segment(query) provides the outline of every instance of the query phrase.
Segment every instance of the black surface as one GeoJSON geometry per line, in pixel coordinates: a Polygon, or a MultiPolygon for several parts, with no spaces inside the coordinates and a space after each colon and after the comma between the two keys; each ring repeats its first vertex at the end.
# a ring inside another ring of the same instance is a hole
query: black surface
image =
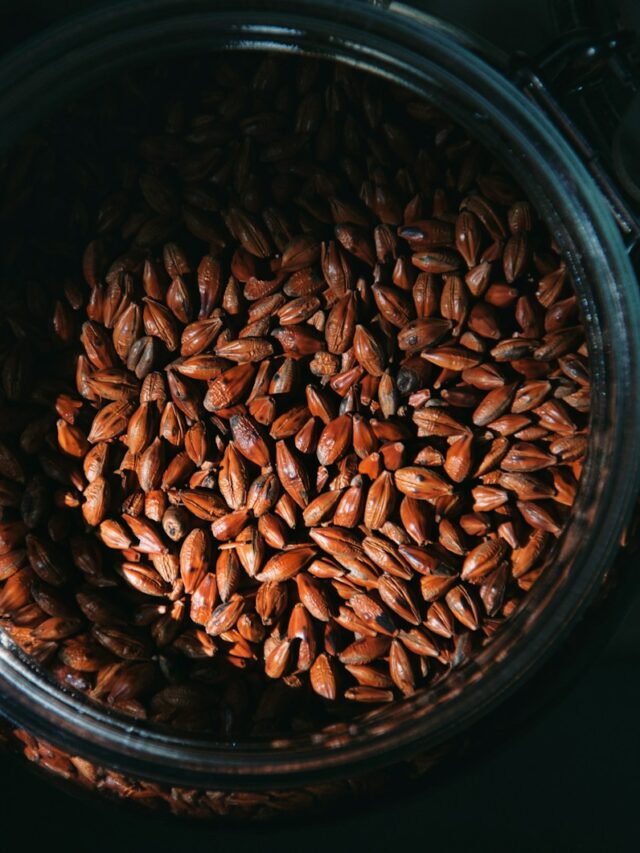
{"type": "MultiPolygon", "coordinates": [[[[640,705],[640,603],[638,599],[604,648],[594,651],[578,676],[566,669],[565,682],[536,686],[544,694],[544,705],[528,724],[467,758],[460,767],[435,772],[411,794],[390,792],[386,802],[377,799],[350,815],[332,809],[322,817],[254,826],[213,827],[135,814],[110,805],[73,798],[32,773],[23,763],[5,757],[0,764],[0,839],[5,851],[19,850],[29,838],[33,849],[80,851],[178,851],[195,850],[240,851],[396,851],[405,850],[456,851],[602,851],[638,851],[637,811],[640,788],[640,739],[638,735],[638,709],[640,705]]],[[[543,46],[551,31],[545,3],[538,0],[456,0],[424,2],[420,5],[509,45],[531,50],[543,46]]],[[[88,1],[4,3],[0,3],[0,45],[13,44],[70,11],[87,8],[88,1]]],[[[586,4],[613,26],[616,9],[640,19],[638,0],[622,0],[617,4],[586,4]]]]}

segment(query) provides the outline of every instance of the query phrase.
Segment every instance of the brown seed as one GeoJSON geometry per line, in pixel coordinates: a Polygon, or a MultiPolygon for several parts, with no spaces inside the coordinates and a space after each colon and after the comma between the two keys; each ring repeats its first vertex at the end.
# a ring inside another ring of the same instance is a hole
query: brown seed
{"type": "Polygon", "coordinates": [[[80,339],[88,359],[96,370],[101,370],[116,367],[117,357],[114,351],[110,338],[101,326],[94,322],[89,321],[83,324],[80,339]]]}
{"type": "Polygon", "coordinates": [[[159,302],[148,297],[144,297],[143,320],[145,332],[149,336],[159,338],[169,351],[175,351],[179,347],[180,339],[176,319],[170,310],[159,302]]]}
{"type": "Polygon", "coordinates": [[[126,401],[117,401],[109,404],[100,410],[94,419],[87,440],[93,444],[104,441],[108,441],[120,435],[127,429],[130,417],[133,411],[133,405],[126,401]]]}
{"type": "Polygon", "coordinates": [[[209,319],[199,320],[187,325],[181,335],[180,355],[188,358],[202,353],[211,346],[222,329],[223,324],[221,318],[215,317],[209,319]]]}
{"type": "Polygon", "coordinates": [[[236,538],[246,525],[250,517],[250,510],[239,510],[234,512],[224,515],[212,522],[211,529],[214,539],[221,541],[225,541],[236,538]]]}
{"type": "Polygon", "coordinates": [[[373,296],[379,311],[387,322],[398,328],[403,328],[410,322],[411,316],[411,310],[409,302],[401,290],[397,288],[387,287],[381,285],[377,285],[372,288],[373,296]]]}
{"type": "Polygon", "coordinates": [[[409,655],[405,648],[399,640],[393,640],[391,646],[389,658],[389,672],[394,683],[405,696],[409,696],[415,692],[415,678],[409,655]]]}
{"type": "Polygon", "coordinates": [[[128,369],[135,374],[138,379],[142,379],[152,370],[157,358],[158,349],[156,341],[153,337],[145,336],[134,341],[131,345],[126,364],[128,369]]]}
{"type": "MultiPolygon", "coordinates": [[[[272,513],[265,513],[258,518],[258,529],[267,545],[274,548],[283,549],[287,541],[287,533],[285,523],[282,518],[272,513]]],[[[281,497],[274,508],[282,517],[284,514],[283,510],[285,505],[281,497]]],[[[293,522],[295,527],[295,513],[293,522]]],[[[293,526],[289,523],[289,527],[293,526]]]]}
{"type": "Polygon", "coordinates": [[[247,499],[247,505],[253,511],[253,515],[259,518],[266,513],[273,509],[277,502],[280,495],[280,485],[278,480],[273,473],[267,473],[260,476],[254,480],[250,487],[247,499]]]}
{"type": "Polygon", "coordinates": [[[230,425],[236,449],[248,460],[262,467],[268,466],[270,460],[270,454],[268,446],[259,429],[247,415],[233,415],[230,420],[230,425]]]}
{"type": "Polygon", "coordinates": [[[413,412],[413,420],[425,435],[444,436],[458,436],[472,433],[470,428],[465,424],[454,418],[443,409],[434,407],[425,407],[413,412]]]}
{"type": "Polygon", "coordinates": [[[310,295],[296,298],[282,305],[276,312],[281,325],[299,324],[306,321],[314,315],[320,307],[320,301],[316,296],[310,295]]]}
{"type": "Polygon", "coordinates": [[[33,634],[37,639],[58,641],[72,636],[80,631],[82,627],[82,620],[73,618],[58,617],[54,616],[42,622],[34,629],[33,634]]]}
{"type": "Polygon", "coordinates": [[[337,680],[335,671],[335,667],[328,655],[321,653],[314,662],[310,670],[310,681],[312,688],[318,695],[327,700],[335,700],[337,693],[337,680]]]}
{"type": "Polygon", "coordinates": [[[290,663],[292,640],[285,638],[274,642],[268,653],[265,645],[265,673],[269,678],[282,678],[290,663]]]}
{"type": "Polygon", "coordinates": [[[299,405],[290,409],[274,420],[271,426],[270,434],[273,439],[280,439],[295,436],[298,432],[306,423],[309,417],[309,411],[306,405],[299,405]]]}
{"type": "Polygon", "coordinates": [[[462,375],[462,379],[474,387],[483,390],[489,390],[503,386],[506,382],[503,374],[498,366],[487,363],[480,365],[463,370],[462,375]]]}
{"type": "Polygon", "coordinates": [[[352,429],[352,419],[350,415],[342,415],[337,418],[329,422],[324,428],[318,440],[317,451],[317,456],[321,465],[332,465],[343,456],[351,445],[352,429]]]}
{"type": "Polygon", "coordinates": [[[141,518],[136,518],[128,514],[124,513],[122,517],[139,541],[133,548],[147,554],[164,553],[168,550],[163,540],[158,527],[151,521],[141,518]]]}
{"type": "Polygon", "coordinates": [[[223,602],[227,602],[239,589],[241,578],[241,567],[236,551],[232,550],[225,550],[220,552],[216,562],[215,573],[217,588],[220,597],[223,602]]]}
{"type": "Polygon", "coordinates": [[[129,548],[133,541],[130,534],[124,525],[116,519],[109,519],[102,522],[99,527],[100,537],[105,545],[108,547],[120,550],[125,550],[129,548]]]}
{"type": "Polygon", "coordinates": [[[335,417],[336,413],[333,406],[333,402],[328,397],[325,392],[320,391],[312,385],[307,385],[306,392],[307,404],[310,412],[314,417],[318,417],[323,423],[327,424],[335,417]]]}
{"type": "Polygon", "coordinates": [[[470,630],[477,630],[479,623],[479,617],[477,607],[469,593],[462,585],[458,585],[449,591],[445,597],[446,602],[455,618],[459,620],[462,624],[470,630]]]}
{"type": "Polygon", "coordinates": [[[356,326],[356,303],[353,294],[348,294],[335,302],[327,316],[324,332],[329,352],[340,354],[346,352],[352,344],[356,326]]]}
{"type": "Polygon", "coordinates": [[[506,548],[505,543],[498,540],[487,540],[476,547],[467,555],[463,564],[461,578],[472,583],[481,583],[489,573],[495,570],[503,558],[506,552],[506,548]]]}
{"type": "Polygon", "coordinates": [[[205,424],[199,421],[189,428],[185,435],[184,443],[185,447],[185,451],[195,466],[202,466],[205,461],[209,449],[205,424]]]}
{"type": "Polygon", "coordinates": [[[526,544],[521,548],[514,550],[512,556],[512,573],[515,578],[519,578],[528,572],[540,559],[544,554],[549,545],[550,539],[548,534],[543,529],[536,529],[531,534],[526,544]]]}
{"type": "Polygon", "coordinates": [[[120,628],[94,625],[91,634],[98,643],[116,656],[125,660],[138,660],[149,656],[150,648],[148,642],[138,635],[120,628]]]}
{"type": "Polygon", "coordinates": [[[218,495],[206,488],[193,488],[191,489],[184,489],[172,490],[169,494],[170,500],[174,499],[179,505],[183,505],[191,514],[200,519],[211,522],[222,516],[227,512],[227,508],[224,502],[218,495]]]}
{"type": "Polygon", "coordinates": [[[553,468],[551,472],[555,494],[551,495],[555,501],[567,506],[571,506],[574,502],[578,485],[576,478],[570,470],[562,468],[553,468]]]}
{"type": "MultiPolygon", "coordinates": [[[[554,493],[554,488],[539,477],[532,474],[521,473],[503,472],[500,477],[499,482],[504,489],[515,492],[518,497],[523,500],[534,500],[552,497],[554,493]]],[[[555,473],[555,469],[551,473],[555,473]]]]}
{"type": "Polygon", "coordinates": [[[481,356],[474,352],[461,347],[447,346],[443,346],[428,352],[422,352],[421,355],[426,360],[443,368],[454,371],[466,371],[478,365],[481,360],[481,356]]]}
{"type": "Polygon", "coordinates": [[[378,632],[387,635],[393,635],[396,630],[395,622],[391,616],[379,602],[374,598],[363,593],[357,593],[349,598],[349,603],[357,617],[366,625],[378,632]]]}
{"type": "Polygon", "coordinates": [[[128,371],[118,368],[108,368],[96,371],[88,378],[88,384],[94,393],[101,398],[116,401],[128,399],[135,399],[140,393],[139,383],[134,375],[128,371]]]}
{"type": "Polygon", "coordinates": [[[151,444],[138,458],[136,466],[136,471],[141,488],[146,492],[154,490],[160,487],[164,462],[164,447],[160,439],[156,438],[151,444]]]}
{"type": "Polygon", "coordinates": [[[256,611],[260,617],[264,625],[270,625],[276,622],[285,609],[287,604],[287,592],[284,584],[273,581],[266,581],[260,585],[256,598],[256,611]]]}
{"type": "Polygon", "coordinates": [[[474,411],[472,417],[474,423],[478,426],[484,426],[500,417],[503,413],[509,409],[515,393],[516,384],[512,383],[494,389],[488,393],[474,411]]]}
{"type": "Polygon", "coordinates": [[[420,615],[406,582],[396,577],[384,575],[378,581],[378,591],[383,602],[395,613],[403,619],[411,624],[416,625],[420,624],[420,615]]]}
{"type": "Polygon", "coordinates": [[[346,699],[363,703],[375,703],[373,704],[387,703],[393,701],[393,694],[391,690],[385,690],[371,687],[361,686],[348,688],[344,695],[346,699]]]}
{"type": "Polygon", "coordinates": [[[381,376],[384,371],[384,367],[386,359],[383,349],[371,332],[361,325],[356,325],[353,341],[354,354],[357,360],[364,370],[372,376],[381,376]]]}
{"type": "Polygon", "coordinates": [[[167,490],[178,485],[186,482],[195,469],[195,465],[186,452],[183,451],[177,454],[165,468],[161,481],[161,488],[167,490]]]}
{"type": "Polygon", "coordinates": [[[432,637],[428,635],[426,631],[414,628],[408,631],[403,631],[399,632],[398,638],[404,646],[414,653],[422,657],[439,657],[441,653],[439,648],[432,637]]]}
{"type": "Polygon", "coordinates": [[[403,524],[410,537],[419,545],[424,544],[428,539],[430,533],[432,521],[429,509],[424,501],[418,500],[406,495],[402,500],[400,506],[400,516],[403,524]]]}
{"type": "Polygon", "coordinates": [[[300,572],[295,578],[298,589],[298,593],[301,601],[312,616],[317,619],[323,622],[327,622],[330,620],[332,609],[322,582],[312,575],[305,572],[300,572]]]}
{"type": "Polygon", "coordinates": [[[132,415],[128,423],[126,440],[128,448],[132,454],[137,454],[143,451],[150,443],[153,440],[157,421],[157,409],[152,403],[142,403],[132,415]]]}
{"type": "Polygon", "coordinates": [[[557,536],[560,534],[561,529],[551,513],[541,504],[531,501],[521,501],[517,501],[517,506],[524,519],[531,527],[551,533],[557,536]]]}
{"type": "Polygon", "coordinates": [[[457,217],[455,227],[455,241],[457,250],[462,256],[469,267],[473,267],[476,261],[480,246],[481,238],[480,226],[477,218],[469,211],[463,210],[457,217]]]}
{"type": "Polygon", "coordinates": [[[393,682],[390,676],[381,665],[374,664],[372,665],[346,665],[345,668],[358,682],[363,687],[374,689],[383,689],[393,687],[393,682]]]}
{"type": "Polygon", "coordinates": [[[453,326],[449,320],[437,318],[412,320],[402,328],[398,334],[398,345],[400,349],[412,353],[438,343],[453,326]]]}
{"type": "Polygon", "coordinates": [[[108,512],[110,499],[110,488],[108,482],[102,477],[96,477],[87,487],[84,492],[84,502],[82,506],[82,514],[87,524],[94,527],[99,525],[105,518],[108,512]]]}
{"type": "Polygon", "coordinates": [[[307,546],[300,546],[276,555],[269,559],[260,573],[256,576],[259,581],[275,581],[280,582],[295,576],[312,558],[315,554],[315,549],[307,546]]]}
{"type": "Polygon", "coordinates": [[[474,305],[469,313],[467,325],[471,331],[482,338],[487,338],[497,340],[501,336],[498,318],[495,311],[491,306],[495,297],[495,293],[489,294],[489,291],[485,297],[485,302],[479,302],[474,305]]]}
{"type": "Polygon", "coordinates": [[[449,275],[445,277],[445,284],[443,288],[440,303],[440,313],[446,318],[454,322],[456,325],[453,331],[453,335],[459,335],[463,323],[467,317],[469,307],[467,290],[461,276],[449,275]]]}
{"type": "Polygon", "coordinates": [[[210,567],[211,561],[211,542],[205,531],[199,528],[195,528],[187,535],[180,549],[180,574],[184,583],[186,594],[192,593],[199,586],[210,567]]]}
{"type": "Polygon", "coordinates": [[[442,248],[440,249],[425,250],[411,256],[412,264],[427,273],[448,273],[457,271],[462,265],[463,261],[456,251],[442,248]]]}
{"type": "Polygon", "coordinates": [[[236,627],[241,636],[250,643],[259,643],[263,641],[265,636],[265,630],[257,614],[253,613],[243,613],[238,620],[236,627]]]}
{"type": "Polygon", "coordinates": [[[59,653],[61,661],[72,669],[82,672],[96,672],[106,663],[106,656],[103,650],[87,641],[77,640],[67,640],[63,645],[59,653]]]}
{"type": "Polygon", "coordinates": [[[453,493],[453,487],[432,471],[426,468],[415,466],[410,466],[396,471],[394,475],[395,484],[399,491],[417,500],[426,500],[453,493]]]}
{"type": "Polygon", "coordinates": [[[173,368],[182,375],[192,379],[201,380],[212,380],[219,376],[228,365],[226,361],[214,355],[204,354],[199,354],[188,357],[173,363],[173,368]]]}
{"type": "Polygon", "coordinates": [[[332,516],[334,510],[342,495],[342,490],[332,490],[319,495],[306,506],[303,512],[303,516],[304,522],[307,527],[312,527],[317,525],[322,521],[332,516]]]}
{"type": "Polygon", "coordinates": [[[354,280],[354,275],[350,264],[345,254],[339,246],[332,240],[327,243],[323,243],[321,247],[321,266],[323,275],[327,284],[337,295],[342,296],[346,295],[352,288],[354,280]]]}
{"type": "Polygon", "coordinates": [[[237,594],[231,597],[227,602],[224,602],[216,607],[208,621],[205,628],[208,634],[215,637],[226,632],[236,624],[245,607],[245,600],[241,595],[237,594]]]}
{"type": "Polygon", "coordinates": [[[177,275],[173,279],[165,294],[165,303],[181,324],[188,324],[192,318],[193,310],[193,303],[187,284],[181,275],[177,275]]]}
{"type": "Polygon", "coordinates": [[[471,472],[473,460],[472,454],[473,442],[472,436],[462,436],[455,441],[448,449],[444,464],[444,469],[448,476],[456,483],[461,483],[468,477],[471,472]]]}
{"type": "Polygon", "coordinates": [[[295,445],[301,453],[313,453],[317,444],[317,432],[316,428],[317,424],[315,418],[309,418],[298,431],[294,440],[295,445]]]}
{"type": "Polygon", "coordinates": [[[306,356],[311,355],[323,349],[323,344],[318,335],[307,326],[299,325],[290,325],[288,326],[280,327],[273,330],[272,334],[277,340],[286,355],[296,358],[300,358],[306,356]]]}
{"type": "Polygon", "coordinates": [[[386,370],[380,379],[378,390],[378,398],[383,416],[386,418],[391,418],[396,414],[398,406],[398,396],[395,382],[393,378],[386,370]]]}
{"type": "MultiPolygon", "coordinates": [[[[244,337],[241,339],[227,342],[216,347],[216,355],[221,358],[227,359],[242,364],[261,361],[273,355],[273,346],[268,340],[256,337],[244,337]]],[[[245,374],[253,378],[253,371],[249,371],[245,374]]]]}
{"type": "Polygon", "coordinates": [[[247,498],[248,476],[243,458],[237,451],[233,443],[229,443],[225,450],[219,472],[218,485],[221,493],[228,505],[233,509],[240,509],[246,502],[247,498]]]}
{"type": "Polygon", "coordinates": [[[507,472],[530,472],[540,470],[556,464],[556,460],[554,456],[545,452],[537,446],[527,442],[517,442],[512,445],[500,463],[500,467],[507,472]]]}
{"type": "Polygon", "coordinates": [[[534,380],[526,382],[517,390],[511,407],[511,411],[517,414],[534,409],[547,397],[551,390],[551,382],[544,380],[534,380]]]}
{"type": "Polygon", "coordinates": [[[548,400],[541,405],[536,407],[533,411],[538,417],[540,426],[552,432],[560,434],[570,434],[576,432],[576,425],[565,405],[561,401],[555,400],[548,400]]]}
{"type": "Polygon", "coordinates": [[[398,229],[398,236],[408,242],[413,251],[418,251],[432,247],[445,246],[453,242],[453,229],[449,223],[441,220],[433,219],[414,221],[398,229]]]}
{"type": "Polygon", "coordinates": [[[473,507],[474,513],[488,512],[504,505],[509,499],[508,493],[502,489],[492,486],[477,486],[472,491],[472,495],[474,500],[473,507]]]}
{"type": "Polygon", "coordinates": [[[393,475],[387,471],[383,471],[372,483],[367,494],[364,510],[364,524],[372,530],[380,529],[389,518],[394,509],[396,501],[396,493],[394,485],[393,475]]]}
{"type": "Polygon", "coordinates": [[[183,508],[177,507],[169,507],[161,517],[162,526],[165,533],[172,541],[180,541],[189,532],[190,526],[188,513],[183,508]]]}
{"type": "Polygon", "coordinates": [[[303,465],[294,453],[289,448],[284,441],[277,441],[276,446],[276,470],[282,486],[299,507],[304,509],[310,501],[310,485],[307,472],[303,465]]]}
{"type": "Polygon", "coordinates": [[[522,275],[528,262],[530,250],[528,235],[523,230],[509,237],[505,245],[503,256],[503,264],[505,276],[508,283],[511,283],[522,275]]]}
{"type": "Polygon", "coordinates": [[[549,450],[554,454],[559,455],[563,462],[567,463],[578,462],[583,458],[587,450],[587,438],[583,435],[578,436],[563,436],[553,440],[549,445],[549,450]]]}
{"type": "Polygon", "coordinates": [[[336,508],[333,518],[333,524],[340,527],[352,528],[357,526],[361,519],[364,508],[365,496],[362,482],[357,482],[345,490],[336,508]]]}
{"type": "MultiPolygon", "coordinates": [[[[379,536],[368,535],[363,539],[362,544],[364,552],[374,565],[391,575],[406,580],[411,579],[411,572],[393,544],[386,539],[379,536]]],[[[384,524],[380,532],[389,535],[389,526],[384,524]]],[[[377,578],[370,579],[377,584],[377,578]]],[[[362,578],[368,582],[368,578],[362,578]]]]}
{"type": "MultiPolygon", "coordinates": [[[[60,554],[53,543],[32,533],[28,533],[25,538],[27,558],[32,569],[43,581],[57,587],[64,585],[69,577],[69,570],[62,560],[60,554]]],[[[9,541],[5,531],[4,541],[9,541]]]]}
{"type": "Polygon", "coordinates": [[[336,238],[343,247],[345,249],[370,266],[373,267],[375,263],[375,250],[372,242],[366,233],[355,226],[345,224],[335,226],[334,231],[336,238]]]}
{"type": "Polygon", "coordinates": [[[439,305],[440,300],[441,288],[436,276],[422,272],[417,276],[412,289],[412,296],[417,316],[419,320],[431,317],[436,311],[439,305]]]}
{"type": "Polygon", "coordinates": [[[136,590],[145,595],[160,597],[166,596],[168,592],[168,587],[156,571],[150,567],[137,563],[125,563],[120,564],[119,571],[126,582],[136,590]]]}
{"type": "Polygon", "coordinates": [[[191,267],[183,250],[175,243],[169,242],[164,245],[163,250],[163,261],[167,274],[172,278],[181,275],[188,275],[191,271],[191,267]]]}

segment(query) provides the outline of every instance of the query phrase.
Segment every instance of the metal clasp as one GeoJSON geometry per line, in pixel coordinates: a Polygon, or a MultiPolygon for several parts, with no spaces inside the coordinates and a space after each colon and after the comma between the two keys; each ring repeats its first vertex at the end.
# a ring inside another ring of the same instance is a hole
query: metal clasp
{"type": "Polygon", "coordinates": [[[582,27],[564,35],[535,57],[515,56],[511,68],[513,78],[525,94],[541,106],[581,156],[593,177],[607,199],[630,253],[638,251],[640,246],[640,81],[640,67],[634,55],[637,45],[635,36],[627,32],[598,35],[582,27]]]}

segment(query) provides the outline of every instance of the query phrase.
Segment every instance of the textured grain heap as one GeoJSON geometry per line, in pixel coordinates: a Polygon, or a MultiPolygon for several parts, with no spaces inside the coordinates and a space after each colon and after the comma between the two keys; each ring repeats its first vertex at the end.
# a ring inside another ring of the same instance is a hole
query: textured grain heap
{"type": "MultiPolygon", "coordinates": [[[[0,615],[3,629],[64,682],[131,715],[187,729],[229,734],[309,727],[322,720],[346,718],[361,703],[386,703],[444,678],[491,637],[535,581],[573,503],[587,443],[589,384],[587,353],[575,296],[554,242],[517,186],[462,129],[425,103],[344,68],[270,57],[219,61],[197,97],[176,92],[152,115],[133,116],[146,90],[129,82],[130,120],[119,140],[127,157],[103,173],[76,154],[73,169],[82,176],[72,232],[87,248],[45,240],[26,287],[9,289],[3,326],[0,468],[0,615]]],[[[43,152],[56,151],[55,141],[31,140],[21,172],[55,170],[43,152]]],[[[84,105],[79,112],[88,127],[92,111],[84,105]]],[[[100,117],[92,132],[102,140],[100,117]]]]}

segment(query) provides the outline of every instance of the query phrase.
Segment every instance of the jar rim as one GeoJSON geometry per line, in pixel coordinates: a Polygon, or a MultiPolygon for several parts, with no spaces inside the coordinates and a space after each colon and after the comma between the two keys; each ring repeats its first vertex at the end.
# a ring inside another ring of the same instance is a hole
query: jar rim
{"type": "Polygon", "coordinates": [[[583,311],[591,322],[587,329],[594,367],[592,429],[588,463],[572,517],[556,561],[528,594],[529,602],[510,619],[507,628],[475,660],[429,692],[430,709],[425,715],[422,695],[395,704],[391,726],[386,712],[365,715],[341,740],[318,737],[270,743],[222,743],[156,731],[108,712],[51,682],[0,633],[0,708],[13,722],[71,752],[144,778],[178,785],[256,787],[284,785],[366,769],[443,742],[478,720],[537,669],[593,601],[614,555],[640,484],[640,399],[635,396],[640,350],[640,305],[635,278],[623,244],[600,193],[582,163],[541,111],[507,80],[477,55],[471,38],[404,4],[329,0],[239,0],[218,3],[132,0],[79,16],[0,63],[0,145],[31,124],[40,111],[68,98],[82,75],[84,87],[121,67],[165,53],[192,50],[273,50],[321,55],[391,79],[442,105],[483,141],[502,145],[500,152],[535,196],[570,260],[583,311]],[[532,170],[531,177],[521,173],[523,163],[532,170]]]}

